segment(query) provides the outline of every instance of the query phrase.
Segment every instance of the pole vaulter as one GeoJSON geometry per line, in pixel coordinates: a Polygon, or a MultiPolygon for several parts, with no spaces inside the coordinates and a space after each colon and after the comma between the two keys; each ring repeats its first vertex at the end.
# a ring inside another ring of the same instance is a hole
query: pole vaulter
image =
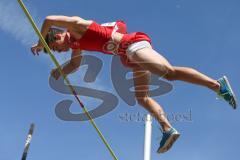
{"type": "MultiPolygon", "coordinates": [[[[40,33],[31,16],[24,5],[21,0],[18,0],[25,13],[39,37],[40,39],[37,44],[34,44],[31,48],[32,53],[39,56],[39,52],[43,50],[47,52],[57,67],[51,74],[56,80],[62,75],[68,86],[71,92],[75,97],[106,146],[115,160],[117,158],[113,152],[87,110],[78,97],[76,92],[67,77],[73,70],[79,68],[81,61],[81,51],[92,51],[106,54],[119,56],[123,65],[132,69],[135,92],[135,96],[138,104],[146,109],[157,120],[163,131],[162,138],[159,144],[158,153],[165,153],[170,149],[179,137],[180,133],[172,126],[166,115],[162,106],[149,95],[151,74],[155,74],[169,81],[175,81],[177,80],[201,86],[215,92],[220,98],[228,103],[233,109],[237,109],[237,104],[236,97],[226,75],[218,79],[214,79],[190,67],[174,66],[160,53],[152,47],[151,39],[149,35],[143,32],[139,32],[127,33],[126,26],[121,29],[117,26],[111,29],[98,23],[95,21],[82,18],[78,16],[71,16],[73,17],[58,15],[47,16],[42,25],[42,29],[40,33]],[[60,66],[50,50],[61,52],[65,52],[70,49],[72,50],[72,54],[70,63],[62,68],[60,66]],[[57,29],[52,26],[65,28],[66,30],[57,31],[57,29]]],[[[124,26],[124,21],[121,22],[124,26]]]]}

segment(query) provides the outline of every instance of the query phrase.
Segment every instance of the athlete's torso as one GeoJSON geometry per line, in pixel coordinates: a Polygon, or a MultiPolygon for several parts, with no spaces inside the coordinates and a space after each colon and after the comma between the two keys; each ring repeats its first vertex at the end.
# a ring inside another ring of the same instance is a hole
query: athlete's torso
{"type": "Polygon", "coordinates": [[[97,51],[109,54],[111,54],[115,51],[123,36],[121,33],[126,33],[126,26],[124,22],[122,21],[118,21],[113,23],[109,23],[103,24],[101,25],[93,21],[88,25],[86,25],[84,29],[85,31],[80,34],[81,33],[71,32],[70,30],[70,47],[73,49],[78,49],[90,51],[97,51]],[[122,32],[120,33],[117,32],[122,32]]]}
{"type": "Polygon", "coordinates": [[[134,67],[137,65],[131,63],[126,54],[126,50],[130,44],[140,41],[149,41],[151,44],[151,39],[144,33],[140,32],[130,33],[132,34],[127,34],[127,28],[126,24],[122,21],[120,21],[109,23],[101,24],[101,25],[93,21],[88,21],[81,27],[83,27],[83,31],[78,31],[81,29],[77,28],[76,27],[76,31],[70,31],[70,48],[75,49],[79,49],[89,51],[96,51],[108,54],[116,54],[120,55],[120,58],[123,65],[127,67],[134,67]]]}

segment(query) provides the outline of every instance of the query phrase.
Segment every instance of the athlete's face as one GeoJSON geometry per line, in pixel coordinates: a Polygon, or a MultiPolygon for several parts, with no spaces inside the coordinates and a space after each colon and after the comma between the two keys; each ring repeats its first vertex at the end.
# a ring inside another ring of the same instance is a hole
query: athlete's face
{"type": "Polygon", "coordinates": [[[53,49],[51,50],[56,51],[60,53],[61,52],[65,52],[69,50],[68,36],[66,32],[62,33],[60,33],[55,35],[55,39],[56,39],[55,41],[49,44],[50,49],[53,49]]]}

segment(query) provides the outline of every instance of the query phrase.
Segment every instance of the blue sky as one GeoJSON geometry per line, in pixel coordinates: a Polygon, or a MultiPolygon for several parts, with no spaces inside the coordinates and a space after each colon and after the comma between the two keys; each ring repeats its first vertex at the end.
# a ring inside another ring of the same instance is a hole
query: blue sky
{"type": "MultiPolygon", "coordinates": [[[[46,54],[35,58],[30,52],[30,47],[37,39],[16,1],[0,0],[0,44],[1,56],[0,71],[1,75],[0,92],[1,101],[0,124],[0,160],[13,160],[21,157],[26,136],[30,123],[34,122],[36,126],[36,131],[34,135],[28,159],[33,160],[48,159],[54,160],[79,159],[89,160],[100,159],[111,159],[110,155],[92,127],[88,122],[67,122],[59,120],[55,114],[55,104],[64,99],[74,99],[70,96],[58,93],[51,89],[48,83],[49,74],[54,65],[46,54]]],[[[170,0],[140,1],[135,0],[129,1],[125,0],[117,1],[108,0],[96,1],[90,1],[74,0],[70,1],[46,0],[34,0],[24,2],[32,14],[39,27],[46,16],[51,14],[68,15],[75,15],[94,20],[100,23],[122,19],[127,23],[129,32],[138,31],[143,31],[149,34],[152,38],[154,48],[165,56],[175,66],[189,66],[197,69],[214,78],[218,78],[224,75],[228,76],[238,97],[240,95],[239,88],[240,76],[239,72],[240,32],[239,8],[240,2],[236,0],[204,0],[200,1],[192,0],[170,0]]],[[[154,123],[152,147],[152,160],[184,159],[207,160],[216,159],[220,160],[231,159],[237,159],[238,155],[240,125],[239,110],[233,111],[226,103],[216,100],[214,93],[204,88],[180,82],[171,82],[174,86],[174,90],[169,94],[154,98],[163,105],[167,113],[184,113],[191,109],[193,122],[177,122],[173,124],[183,135],[169,152],[163,155],[156,154],[157,145],[161,134],[156,123],[154,123]]],[[[115,110],[100,118],[96,119],[97,123],[120,160],[127,159],[138,160],[143,158],[143,150],[144,124],[137,122],[123,122],[118,116],[125,113],[147,113],[139,106],[130,107],[119,98],[119,104],[115,110]]],[[[91,54],[102,59],[105,64],[95,84],[85,84],[82,79],[85,71],[80,71],[70,78],[78,86],[86,85],[95,88],[99,88],[117,95],[112,85],[110,72],[111,57],[98,53],[91,54]]],[[[98,103],[91,99],[83,97],[85,105],[91,109],[98,103]]],[[[56,56],[62,64],[70,55],[69,54],[56,56]]],[[[75,102],[73,110],[81,112],[75,102]]]]}

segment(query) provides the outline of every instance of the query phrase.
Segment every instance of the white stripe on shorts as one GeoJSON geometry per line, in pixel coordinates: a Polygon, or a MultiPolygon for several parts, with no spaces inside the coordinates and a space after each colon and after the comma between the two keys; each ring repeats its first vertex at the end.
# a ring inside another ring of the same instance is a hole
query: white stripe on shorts
{"type": "Polygon", "coordinates": [[[132,44],[128,47],[126,51],[127,55],[131,57],[132,56],[133,56],[135,52],[141,49],[146,48],[152,48],[150,43],[147,41],[138,41],[140,42],[136,42],[132,44]]]}

